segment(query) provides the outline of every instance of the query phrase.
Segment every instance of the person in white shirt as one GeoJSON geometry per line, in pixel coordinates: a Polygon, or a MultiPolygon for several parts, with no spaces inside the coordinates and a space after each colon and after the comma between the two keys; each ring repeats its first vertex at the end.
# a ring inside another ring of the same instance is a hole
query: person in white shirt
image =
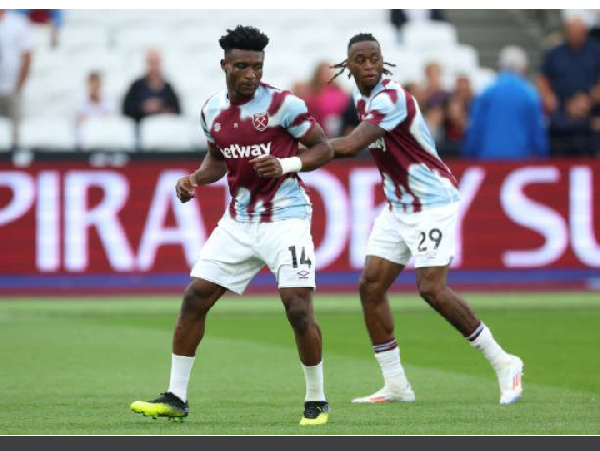
{"type": "Polygon", "coordinates": [[[18,145],[18,132],[20,116],[20,95],[30,71],[32,56],[32,42],[28,21],[20,15],[11,11],[0,9],[0,117],[5,117],[10,119],[12,123],[12,136],[11,140],[14,146],[18,145]]]}
{"type": "Polygon", "coordinates": [[[76,125],[77,129],[76,134],[76,140],[78,143],[80,139],[79,132],[80,128],[83,122],[92,117],[102,117],[110,115],[114,113],[114,105],[103,96],[102,91],[102,75],[98,72],[90,72],[87,78],[87,91],[86,96],[79,105],[77,109],[76,120],[76,125]]]}

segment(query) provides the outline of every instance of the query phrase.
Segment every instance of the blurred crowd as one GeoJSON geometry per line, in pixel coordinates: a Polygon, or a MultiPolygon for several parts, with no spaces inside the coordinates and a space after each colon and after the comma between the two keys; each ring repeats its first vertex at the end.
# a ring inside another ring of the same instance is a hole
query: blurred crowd
{"type": "MultiPolygon", "coordinates": [[[[444,66],[438,61],[430,61],[425,65],[421,78],[407,82],[404,86],[416,99],[436,142],[438,151],[443,158],[502,159],[543,158],[553,156],[600,156],[600,10],[563,10],[562,42],[546,51],[540,68],[531,68],[527,53],[517,46],[507,45],[498,56],[498,73],[493,82],[481,92],[475,94],[467,74],[457,76],[452,87],[444,86],[444,66]]],[[[146,55],[146,71],[133,81],[123,99],[107,99],[103,92],[103,74],[93,71],[87,76],[87,94],[78,107],[76,123],[78,128],[89,118],[118,113],[131,118],[138,124],[149,116],[182,114],[177,90],[164,75],[160,51],[151,48],[146,55]]],[[[29,21],[52,27],[52,46],[60,46],[60,28],[63,20],[60,10],[0,10],[0,116],[12,119],[12,143],[18,143],[19,95],[26,83],[32,57],[32,45],[27,33],[29,21]]],[[[358,118],[349,92],[332,79],[334,74],[330,61],[323,61],[315,67],[311,79],[295,81],[291,89],[305,101],[309,110],[330,137],[346,135],[358,124],[358,118]]],[[[445,21],[444,10],[389,10],[390,25],[398,31],[398,46],[402,46],[401,30],[406,23],[418,21],[445,21]]],[[[400,61],[397,70],[403,70],[400,61]]]]}

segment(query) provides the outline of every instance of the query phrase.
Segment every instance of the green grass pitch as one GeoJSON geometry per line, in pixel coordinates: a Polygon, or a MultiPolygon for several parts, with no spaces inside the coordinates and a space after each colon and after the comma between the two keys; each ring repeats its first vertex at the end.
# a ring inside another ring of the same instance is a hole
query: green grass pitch
{"type": "Polygon", "coordinates": [[[330,423],[326,426],[309,428],[297,426],[303,409],[304,382],[291,330],[277,297],[224,298],[209,315],[206,336],[199,348],[190,387],[190,417],[182,424],[146,418],[128,411],[131,401],[150,399],[166,389],[169,375],[172,330],[180,304],[179,298],[115,298],[60,301],[56,299],[5,299],[0,302],[0,434],[425,434],[600,434],[600,295],[596,293],[555,293],[551,294],[518,294],[470,295],[466,297],[506,350],[519,355],[525,361],[524,396],[516,405],[501,406],[495,375],[485,359],[421,300],[411,296],[396,296],[391,299],[403,361],[417,397],[417,402],[374,405],[352,405],[351,398],[380,389],[382,379],[368,341],[357,296],[315,295],[315,310],[323,331],[325,386],[331,409],[330,423]]]}

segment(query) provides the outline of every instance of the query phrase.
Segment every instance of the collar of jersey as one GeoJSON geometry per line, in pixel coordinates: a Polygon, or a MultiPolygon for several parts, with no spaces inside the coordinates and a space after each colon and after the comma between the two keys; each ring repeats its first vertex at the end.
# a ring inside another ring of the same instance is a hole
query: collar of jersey
{"type": "Polygon", "coordinates": [[[359,93],[360,97],[366,100],[371,98],[378,93],[384,89],[383,84],[384,80],[389,79],[383,75],[382,76],[377,85],[372,89],[371,93],[367,96],[365,96],[356,88],[359,93]]]}
{"type": "Polygon", "coordinates": [[[230,100],[228,91],[226,88],[226,96],[227,100],[231,106],[238,106],[243,105],[249,103],[254,100],[257,96],[258,91],[263,88],[263,84],[261,83],[260,82],[258,87],[254,93],[253,97],[250,98],[244,101],[239,102],[235,102],[235,103],[230,100]]]}

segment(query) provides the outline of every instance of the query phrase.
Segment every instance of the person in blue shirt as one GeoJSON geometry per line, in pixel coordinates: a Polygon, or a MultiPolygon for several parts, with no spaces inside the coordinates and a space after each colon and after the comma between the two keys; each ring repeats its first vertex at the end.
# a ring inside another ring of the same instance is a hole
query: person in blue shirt
{"type": "Polygon", "coordinates": [[[527,54],[521,48],[514,46],[507,46],[501,51],[499,59],[500,73],[494,82],[475,100],[471,109],[469,123],[463,147],[463,156],[467,158],[480,159],[519,159],[542,158],[548,156],[548,138],[541,100],[535,88],[524,76],[528,66],[527,54]]]}
{"type": "Polygon", "coordinates": [[[592,156],[600,150],[594,142],[600,132],[598,125],[600,118],[600,44],[589,38],[584,20],[578,15],[567,17],[564,28],[565,42],[552,49],[545,55],[538,83],[546,111],[550,119],[551,154],[557,156],[592,156]]]}

